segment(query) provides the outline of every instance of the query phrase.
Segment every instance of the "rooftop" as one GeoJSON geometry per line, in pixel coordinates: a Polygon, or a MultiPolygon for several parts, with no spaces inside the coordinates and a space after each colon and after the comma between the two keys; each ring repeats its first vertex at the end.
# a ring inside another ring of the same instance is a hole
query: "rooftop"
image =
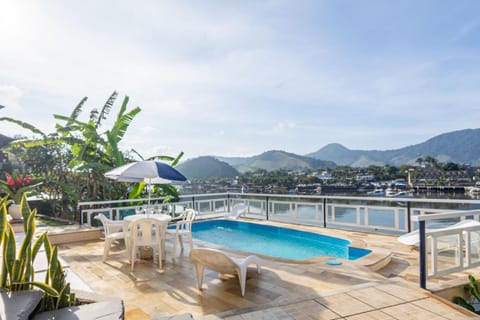
{"type": "MultiPolygon", "coordinates": [[[[262,272],[258,274],[249,268],[245,298],[241,296],[237,279],[230,276],[219,278],[216,272],[206,270],[203,291],[197,290],[193,267],[188,257],[188,244],[181,256],[173,256],[173,240],[167,240],[166,262],[162,270],[150,260],[141,260],[132,274],[122,242],[112,249],[106,264],[102,262],[103,240],[94,240],[60,245],[60,254],[72,270],[98,294],[124,299],[127,319],[149,319],[185,313],[191,313],[195,319],[400,319],[468,319],[476,316],[418,287],[418,251],[399,243],[395,236],[294,225],[287,226],[308,231],[331,235],[351,240],[357,244],[383,249],[393,253],[392,261],[379,271],[374,271],[358,262],[345,261],[341,266],[329,266],[321,259],[307,263],[295,263],[264,258],[262,272]]],[[[467,272],[450,275],[429,283],[429,289],[435,289],[437,282],[462,278],[466,280],[467,272]]],[[[195,241],[195,245],[203,247],[206,243],[195,241]]],[[[280,224],[273,222],[262,222],[272,224],[280,224]]],[[[230,252],[236,256],[241,253],[230,252]]]]}

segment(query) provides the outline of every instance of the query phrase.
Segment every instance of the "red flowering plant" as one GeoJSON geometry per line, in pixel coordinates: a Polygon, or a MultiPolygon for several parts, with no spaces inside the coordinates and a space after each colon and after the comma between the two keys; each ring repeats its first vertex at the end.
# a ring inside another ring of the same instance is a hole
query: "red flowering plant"
{"type": "Polygon", "coordinates": [[[22,198],[22,195],[31,191],[42,183],[37,179],[33,179],[32,177],[24,176],[23,174],[14,172],[13,174],[5,173],[5,180],[0,180],[0,190],[4,192],[14,203],[19,204],[22,198]]]}

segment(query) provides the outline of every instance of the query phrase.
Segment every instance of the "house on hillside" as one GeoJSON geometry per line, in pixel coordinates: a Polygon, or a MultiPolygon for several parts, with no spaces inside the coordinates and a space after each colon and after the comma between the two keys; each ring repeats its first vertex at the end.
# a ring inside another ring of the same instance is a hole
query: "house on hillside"
{"type": "Polygon", "coordinates": [[[467,170],[463,170],[447,171],[439,169],[427,168],[423,169],[421,170],[416,170],[414,177],[412,180],[413,184],[418,185],[434,185],[438,184],[463,186],[464,185],[470,185],[472,181],[471,176],[467,170]]]}

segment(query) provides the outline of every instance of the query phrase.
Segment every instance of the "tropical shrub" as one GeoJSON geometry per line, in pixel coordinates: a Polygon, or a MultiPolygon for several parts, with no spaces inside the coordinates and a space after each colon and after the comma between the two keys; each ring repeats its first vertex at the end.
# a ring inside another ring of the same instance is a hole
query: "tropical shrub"
{"type": "Polygon", "coordinates": [[[24,193],[20,202],[24,219],[24,232],[25,236],[17,253],[17,244],[15,234],[12,227],[7,219],[7,197],[0,198],[0,243],[2,250],[0,281],[0,290],[7,292],[26,290],[31,290],[35,288],[41,289],[44,294],[38,311],[53,310],[74,305],[76,299],[74,294],[70,292],[70,284],[65,281],[65,274],[61,265],[58,259],[58,249],[52,246],[48,238],[47,232],[34,239],[36,224],[36,210],[30,210],[24,193]],[[44,247],[48,266],[44,282],[38,281],[34,279],[35,273],[34,262],[42,246],[44,247]]]}
{"type": "Polygon", "coordinates": [[[33,190],[42,183],[41,181],[28,176],[24,176],[23,174],[16,172],[12,173],[14,174],[5,173],[5,180],[0,180],[0,190],[4,192],[14,203],[19,204],[22,198],[23,194],[27,193],[33,190]]]}
{"type": "MultiPolygon", "coordinates": [[[[135,116],[142,110],[138,107],[127,110],[129,97],[125,95],[111,127],[107,130],[103,127],[104,121],[110,113],[118,96],[117,92],[113,92],[101,108],[93,108],[85,121],[80,118],[88,97],[83,98],[73,110],[69,116],[61,115],[53,115],[57,122],[54,133],[47,134],[30,124],[14,119],[6,117],[0,117],[0,121],[11,122],[34,133],[37,138],[16,140],[8,145],[8,150],[16,155],[20,154],[28,170],[35,170],[35,174],[44,176],[44,191],[56,191],[54,198],[62,202],[58,206],[64,217],[76,221],[77,207],[78,201],[90,201],[107,200],[124,198],[128,192],[129,184],[114,182],[104,177],[104,173],[133,160],[132,155],[119,149],[121,142],[135,116]],[[48,177],[41,174],[48,173],[48,177]],[[50,168],[44,167],[51,164],[50,168]]],[[[178,197],[178,192],[168,185],[157,185],[153,191],[154,195],[161,195],[171,199],[178,197]]],[[[153,158],[159,160],[169,161],[173,167],[183,154],[182,152],[177,158],[163,156],[153,158]]],[[[144,186],[138,186],[135,197],[144,194],[144,186]]],[[[132,153],[139,154],[132,149],[132,153]]]]}
{"type": "Polygon", "coordinates": [[[467,299],[457,296],[453,298],[453,302],[461,306],[470,311],[475,313],[480,314],[480,310],[476,310],[474,306],[480,304],[480,292],[479,283],[473,275],[468,275],[469,282],[464,288],[467,295],[467,299]]]}

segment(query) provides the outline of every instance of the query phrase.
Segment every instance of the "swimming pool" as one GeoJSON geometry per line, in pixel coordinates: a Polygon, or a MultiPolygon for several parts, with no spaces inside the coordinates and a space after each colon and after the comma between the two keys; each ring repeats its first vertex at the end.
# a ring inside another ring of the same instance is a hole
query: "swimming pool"
{"type": "Polygon", "coordinates": [[[286,259],[301,260],[321,256],[327,256],[351,260],[355,260],[370,253],[371,250],[353,247],[349,247],[350,241],[339,238],[285,228],[238,221],[226,220],[209,220],[192,224],[192,234],[193,238],[205,241],[233,249],[266,255],[286,259]]]}

